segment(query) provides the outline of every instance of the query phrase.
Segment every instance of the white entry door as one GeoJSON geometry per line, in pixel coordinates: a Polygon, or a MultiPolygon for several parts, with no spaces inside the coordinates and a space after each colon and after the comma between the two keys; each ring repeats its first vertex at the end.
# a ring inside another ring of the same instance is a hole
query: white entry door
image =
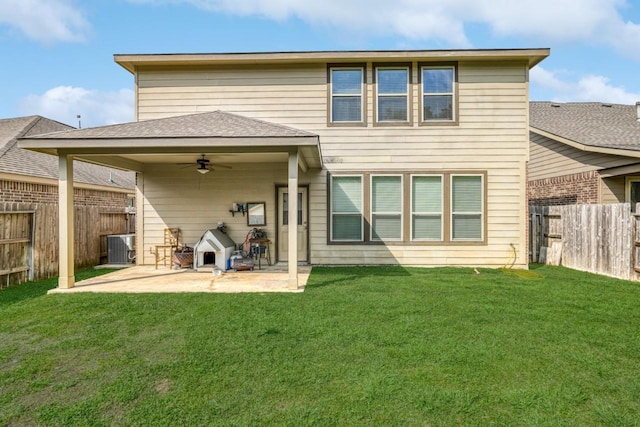
{"type": "MultiPolygon", "coordinates": [[[[308,246],[308,200],[306,187],[299,187],[298,192],[298,216],[297,214],[298,258],[298,262],[307,262],[308,246]]],[[[285,263],[288,259],[288,230],[289,226],[288,221],[288,187],[279,187],[278,192],[278,260],[285,263]]]]}

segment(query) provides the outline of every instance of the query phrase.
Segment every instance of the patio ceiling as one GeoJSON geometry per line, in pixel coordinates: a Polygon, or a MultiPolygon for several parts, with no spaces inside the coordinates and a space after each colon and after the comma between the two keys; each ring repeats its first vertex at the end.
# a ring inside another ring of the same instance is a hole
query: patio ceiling
{"type": "Polygon", "coordinates": [[[19,140],[19,147],[55,155],[71,155],[75,158],[89,162],[142,172],[145,164],[160,163],[184,163],[193,162],[203,154],[215,163],[251,163],[286,162],[290,152],[298,152],[302,168],[322,168],[322,158],[318,136],[302,130],[219,111],[136,122],[46,134],[19,140]]]}

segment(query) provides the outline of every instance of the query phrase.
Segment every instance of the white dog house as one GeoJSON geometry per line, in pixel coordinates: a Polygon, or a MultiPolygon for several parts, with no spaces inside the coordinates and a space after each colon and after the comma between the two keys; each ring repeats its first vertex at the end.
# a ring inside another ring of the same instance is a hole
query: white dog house
{"type": "Polygon", "coordinates": [[[193,268],[197,270],[204,267],[212,267],[217,266],[220,270],[227,271],[230,258],[236,246],[233,240],[225,233],[217,229],[211,229],[206,231],[194,246],[194,263],[193,268]]]}

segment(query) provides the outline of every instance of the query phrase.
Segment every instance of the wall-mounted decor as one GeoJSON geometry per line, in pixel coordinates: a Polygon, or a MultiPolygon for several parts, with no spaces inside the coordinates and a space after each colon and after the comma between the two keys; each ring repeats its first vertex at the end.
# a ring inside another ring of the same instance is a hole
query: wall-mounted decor
{"type": "Polygon", "coordinates": [[[247,220],[247,226],[266,226],[266,202],[247,202],[247,213],[248,211],[247,220]]]}

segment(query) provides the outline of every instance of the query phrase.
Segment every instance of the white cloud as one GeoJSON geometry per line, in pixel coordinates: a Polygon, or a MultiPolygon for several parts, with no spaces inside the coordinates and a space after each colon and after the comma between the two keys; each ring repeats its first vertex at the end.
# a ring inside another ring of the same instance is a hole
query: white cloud
{"type": "Polygon", "coordinates": [[[47,91],[41,95],[30,95],[21,100],[19,107],[21,114],[28,115],[41,115],[76,127],[78,122],[77,115],[80,113],[83,127],[89,127],[134,121],[134,94],[132,90],[124,89],[112,92],[107,92],[68,86],[58,86],[47,91]]]}
{"type": "Polygon", "coordinates": [[[68,0],[0,0],[0,26],[7,26],[22,33],[32,39],[44,43],[67,42],[75,42],[84,40],[89,27],[88,23],[81,12],[68,0]]]}
{"type": "Polygon", "coordinates": [[[625,0],[446,0],[320,0],[129,0],[138,3],[189,3],[201,9],[238,15],[253,15],[275,20],[283,20],[296,17],[310,24],[332,26],[346,32],[355,31],[376,35],[397,35],[416,40],[435,40],[457,48],[470,46],[464,24],[476,24],[485,25],[498,36],[512,36],[523,37],[543,43],[553,42],[594,44],[609,46],[625,56],[640,60],[640,25],[623,19],[620,11],[628,5],[625,0]]]}
{"type": "Polygon", "coordinates": [[[640,100],[640,93],[635,93],[628,91],[623,87],[612,85],[608,77],[596,75],[588,75],[580,77],[578,81],[572,82],[564,80],[559,76],[565,72],[552,72],[538,66],[532,70],[530,75],[532,86],[537,86],[544,91],[554,94],[548,100],[560,102],[602,102],[631,105],[640,100]]]}

